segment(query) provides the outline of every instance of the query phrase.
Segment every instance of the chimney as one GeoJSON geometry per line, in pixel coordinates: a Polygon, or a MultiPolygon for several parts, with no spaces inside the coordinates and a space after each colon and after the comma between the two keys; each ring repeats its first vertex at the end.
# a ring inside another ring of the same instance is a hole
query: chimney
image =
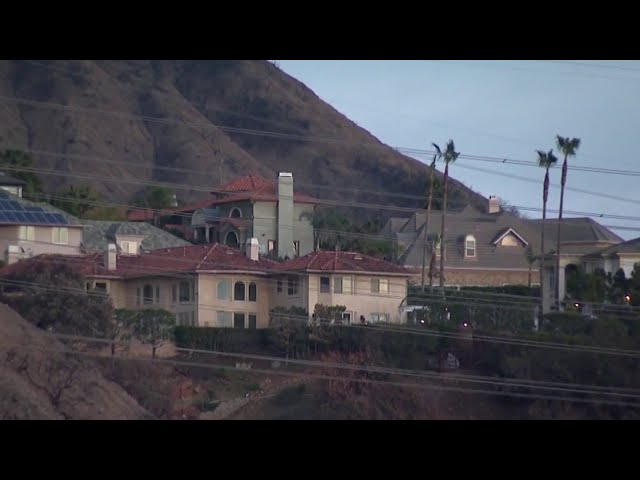
{"type": "Polygon", "coordinates": [[[256,261],[259,259],[259,243],[257,238],[250,238],[246,244],[246,256],[250,259],[256,261]]]}
{"type": "Polygon", "coordinates": [[[488,205],[488,213],[491,214],[499,213],[500,211],[500,200],[498,197],[491,195],[493,196],[489,196],[488,205]]]}
{"type": "Polygon", "coordinates": [[[117,266],[117,250],[115,244],[109,243],[107,250],[105,253],[105,267],[109,270],[116,270],[117,266]]]}
{"type": "Polygon", "coordinates": [[[277,239],[278,257],[282,258],[287,257],[294,258],[293,245],[293,219],[294,215],[293,206],[293,178],[291,173],[280,172],[278,177],[277,192],[278,197],[277,218],[277,239]]]}

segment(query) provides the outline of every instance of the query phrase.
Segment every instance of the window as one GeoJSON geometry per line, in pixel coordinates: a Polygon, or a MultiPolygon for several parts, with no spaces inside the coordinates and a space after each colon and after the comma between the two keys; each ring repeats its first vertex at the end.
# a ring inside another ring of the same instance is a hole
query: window
{"type": "Polygon", "coordinates": [[[506,235],[501,241],[501,245],[504,246],[518,246],[519,244],[515,236],[511,235],[506,235]]]}
{"type": "Polygon", "coordinates": [[[291,275],[289,276],[288,277],[288,295],[297,295],[298,293],[298,277],[291,275]]]}
{"type": "Polygon", "coordinates": [[[51,230],[53,231],[52,239],[52,243],[59,244],[68,244],[68,227],[55,227],[51,230]]]}
{"type": "Polygon", "coordinates": [[[20,226],[19,233],[19,238],[20,240],[29,241],[34,241],[35,235],[35,227],[31,226],[20,226]]]}
{"type": "Polygon", "coordinates": [[[120,246],[122,253],[129,254],[137,254],[138,252],[137,242],[133,241],[122,241],[121,243],[120,241],[120,246]]]}
{"type": "Polygon", "coordinates": [[[157,286],[155,288],[155,303],[159,303],[160,301],[160,288],[161,287],[157,286]]]}
{"type": "Polygon", "coordinates": [[[242,282],[236,282],[234,286],[234,300],[237,301],[244,301],[245,299],[245,284],[242,282]]]}
{"type": "Polygon", "coordinates": [[[257,315],[253,314],[249,314],[248,319],[248,328],[251,329],[256,329],[257,327],[257,315]]]}
{"type": "Polygon", "coordinates": [[[242,218],[242,213],[240,209],[236,207],[230,211],[230,217],[233,218],[242,218]]]}
{"type": "Polygon", "coordinates": [[[334,293],[341,293],[348,294],[352,293],[351,288],[351,277],[346,276],[344,277],[334,277],[334,293]]]}
{"type": "Polygon", "coordinates": [[[553,273],[551,273],[549,279],[549,288],[553,289],[554,287],[555,289],[555,274],[553,273]]]}
{"type": "Polygon", "coordinates": [[[231,312],[219,311],[217,313],[217,326],[223,328],[230,328],[233,326],[232,321],[232,317],[231,312]]]}
{"type": "Polygon", "coordinates": [[[174,305],[177,301],[177,296],[178,298],[177,292],[178,294],[177,289],[178,289],[176,285],[172,285],[172,302],[174,305]]]}
{"type": "Polygon", "coordinates": [[[153,294],[153,286],[146,284],[148,285],[144,285],[143,290],[143,303],[144,305],[148,305],[152,304],[154,299],[153,294]]]}
{"type": "Polygon", "coordinates": [[[180,282],[179,285],[179,302],[190,302],[191,300],[191,286],[189,282],[180,282]]]}
{"type": "Polygon", "coordinates": [[[370,314],[372,323],[387,323],[389,320],[389,314],[385,313],[372,313],[371,316],[370,314]]]}
{"type": "Polygon", "coordinates": [[[300,242],[298,241],[294,241],[293,243],[294,257],[299,257],[300,253],[300,242]]]}
{"type": "Polygon", "coordinates": [[[233,316],[233,328],[240,329],[241,329],[245,328],[245,314],[243,313],[234,313],[233,316]]]}
{"type": "Polygon", "coordinates": [[[330,277],[320,277],[320,292],[323,293],[330,293],[330,277]]]}
{"type": "Polygon", "coordinates": [[[250,302],[256,302],[257,300],[257,288],[256,284],[252,282],[252,283],[249,284],[249,287],[248,298],[250,302]]]}
{"type": "Polygon", "coordinates": [[[107,293],[107,284],[104,282],[96,282],[95,285],[95,290],[107,293]]]}
{"type": "Polygon", "coordinates": [[[277,242],[273,240],[268,240],[268,252],[272,252],[276,250],[276,248],[277,242]]]}
{"type": "Polygon", "coordinates": [[[195,315],[195,311],[190,311],[192,312],[182,312],[177,314],[176,317],[178,325],[189,326],[196,326],[195,315]]]}
{"type": "Polygon", "coordinates": [[[230,286],[228,281],[227,280],[223,280],[223,281],[218,282],[217,289],[217,298],[221,300],[227,300],[229,299],[230,291],[230,286]]]}
{"type": "Polygon", "coordinates": [[[465,257],[469,258],[473,258],[476,257],[476,241],[475,237],[471,235],[467,235],[465,238],[465,257]]]}
{"type": "Polygon", "coordinates": [[[138,287],[136,290],[136,305],[141,305],[141,288],[138,287]]]}
{"type": "Polygon", "coordinates": [[[351,313],[349,312],[343,312],[342,315],[342,319],[344,323],[350,324],[351,322],[351,313]]]}
{"type": "Polygon", "coordinates": [[[280,293],[282,292],[282,281],[283,280],[279,279],[277,281],[277,292],[280,293]]]}
{"type": "Polygon", "coordinates": [[[374,293],[388,293],[389,288],[388,279],[384,279],[372,278],[371,281],[371,292],[374,293]]]}

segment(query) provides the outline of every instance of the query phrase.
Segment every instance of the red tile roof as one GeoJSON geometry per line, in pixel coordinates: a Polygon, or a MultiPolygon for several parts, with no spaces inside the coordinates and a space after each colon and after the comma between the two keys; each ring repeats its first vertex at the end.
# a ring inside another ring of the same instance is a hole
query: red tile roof
{"type": "Polygon", "coordinates": [[[75,271],[86,276],[107,276],[125,278],[147,276],[177,272],[190,273],[206,271],[248,271],[262,274],[274,268],[275,262],[262,259],[254,261],[246,257],[242,251],[219,244],[184,246],[156,250],[140,255],[117,255],[117,270],[108,270],[103,263],[104,253],[95,253],[87,255],[55,255],[47,254],[19,261],[0,270],[0,277],[25,271],[42,262],[67,264],[75,271]]]}
{"type": "MultiPolygon", "coordinates": [[[[250,173],[247,175],[239,177],[215,189],[212,193],[217,194],[229,194],[223,198],[212,201],[211,205],[247,200],[252,201],[266,201],[273,202],[277,201],[277,182],[268,180],[254,173],[250,173]]],[[[294,192],[294,202],[315,204],[318,200],[301,193],[294,192]]]]}
{"type": "Polygon", "coordinates": [[[381,273],[407,275],[412,275],[414,271],[374,257],[354,252],[316,251],[305,256],[287,261],[277,266],[277,270],[288,271],[309,271],[346,272],[381,273]]]}
{"type": "Polygon", "coordinates": [[[133,210],[129,210],[126,214],[127,221],[139,221],[137,222],[145,221],[149,221],[154,219],[154,211],[150,209],[135,209],[133,210]]]}

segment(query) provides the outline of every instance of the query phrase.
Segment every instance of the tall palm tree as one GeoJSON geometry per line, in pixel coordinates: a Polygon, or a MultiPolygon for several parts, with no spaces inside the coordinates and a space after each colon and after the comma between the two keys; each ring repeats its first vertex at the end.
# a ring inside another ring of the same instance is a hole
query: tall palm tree
{"type": "Polygon", "coordinates": [[[549,187],[549,169],[558,162],[554,154],[552,148],[549,152],[537,151],[538,155],[538,165],[543,168],[545,168],[545,174],[543,186],[543,212],[541,234],[540,274],[541,303],[544,311],[544,277],[545,243],[545,233],[546,211],[549,187]]]}
{"type": "MultiPolygon", "coordinates": [[[[434,187],[434,176],[436,160],[442,156],[440,147],[437,144],[433,143],[432,144],[436,150],[436,154],[434,154],[432,162],[429,168],[428,198],[426,207],[427,209],[426,219],[424,229],[424,236],[423,247],[422,264],[421,287],[422,294],[425,292],[425,272],[429,225],[434,187]]],[[[430,274],[430,289],[433,285],[433,278],[430,274]]]]}
{"type": "Polygon", "coordinates": [[[444,284],[445,280],[444,276],[445,238],[446,216],[447,207],[448,187],[448,180],[449,176],[448,172],[450,163],[454,163],[461,153],[455,151],[454,140],[449,140],[442,156],[445,163],[445,169],[443,183],[443,203],[440,242],[440,279],[439,284],[442,291],[444,294],[444,284]]]}
{"type": "Polygon", "coordinates": [[[558,150],[564,155],[564,159],[562,168],[561,185],[560,203],[557,228],[557,236],[555,273],[556,277],[556,290],[555,294],[556,302],[556,306],[559,312],[561,302],[560,295],[560,236],[563,208],[564,193],[568,166],[568,157],[572,157],[575,156],[580,146],[581,140],[577,138],[562,137],[557,134],[556,141],[558,150]]]}

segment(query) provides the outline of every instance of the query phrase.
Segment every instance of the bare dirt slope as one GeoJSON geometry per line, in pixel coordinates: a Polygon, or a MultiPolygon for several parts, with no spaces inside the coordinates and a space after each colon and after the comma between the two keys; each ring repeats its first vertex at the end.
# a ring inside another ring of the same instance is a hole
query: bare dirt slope
{"type": "Polygon", "coordinates": [[[153,417],[118,385],[105,379],[90,358],[80,357],[54,351],[64,348],[62,344],[30,324],[4,304],[0,304],[0,419],[149,419],[153,417]]]}

